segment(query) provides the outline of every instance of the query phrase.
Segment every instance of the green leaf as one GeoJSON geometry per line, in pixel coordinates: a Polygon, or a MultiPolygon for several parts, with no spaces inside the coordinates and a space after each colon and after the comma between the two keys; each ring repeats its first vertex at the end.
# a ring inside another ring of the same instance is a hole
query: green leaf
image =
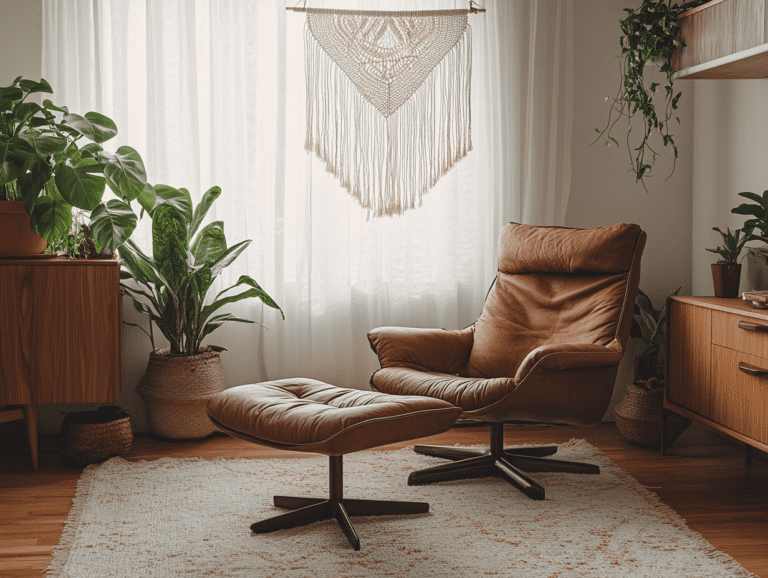
{"type": "Polygon", "coordinates": [[[99,113],[93,112],[89,112],[82,116],[73,113],[65,114],[64,120],[68,125],[84,136],[97,143],[105,142],[117,135],[117,128],[114,122],[107,117],[99,113]]]}
{"type": "Polygon", "coordinates": [[[0,88],[0,99],[5,100],[16,101],[20,100],[24,97],[24,93],[20,88],[13,86],[8,87],[0,88]]]}
{"type": "Polygon", "coordinates": [[[152,227],[153,249],[153,257],[157,268],[170,283],[178,285],[187,273],[187,267],[186,256],[188,244],[186,221],[174,205],[168,203],[156,206],[154,210],[152,227]]]}
{"type": "Polygon", "coordinates": [[[96,208],[100,202],[106,187],[106,179],[102,176],[98,176],[91,173],[103,170],[97,162],[89,157],[81,161],[74,167],[70,164],[61,164],[56,168],[55,181],[58,189],[67,202],[75,207],[90,211],[96,208]]]}
{"type": "Polygon", "coordinates": [[[48,110],[53,110],[64,113],[65,115],[69,113],[68,107],[65,106],[59,107],[53,104],[48,98],[43,101],[43,107],[48,110]]]}
{"type": "Polygon", "coordinates": [[[138,201],[144,211],[151,213],[156,203],[157,196],[153,186],[147,183],[138,197],[138,201]]]}
{"type": "Polygon", "coordinates": [[[100,157],[104,162],[104,173],[110,188],[120,197],[129,202],[139,197],[146,185],[146,171],[142,159],[136,150],[128,146],[121,146],[114,154],[105,152],[100,153],[100,157]]]}
{"type": "Polygon", "coordinates": [[[208,212],[213,203],[221,194],[221,190],[219,186],[214,186],[207,191],[203,196],[200,202],[194,211],[194,214],[189,226],[189,237],[191,238],[197,231],[202,221],[208,212]]]}
{"type": "Polygon", "coordinates": [[[67,141],[65,137],[43,135],[39,133],[30,132],[21,134],[17,137],[28,143],[39,157],[45,158],[56,153],[63,152],[67,146],[67,141]]]}
{"type": "Polygon", "coordinates": [[[36,200],[31,216],[30,222],[32,230],[37,233],[46,240],[49,244],[53,244],[64,237],[69,231],[72,224],[72,207],[59,195],[53,195],[51,196],[42,196],[36,200]]]}
{"type": "Polygon", "coordinates": [[[19,154],[18,139],[16,136],[9,139],[0,137],[0,185],[4,185],[17,179],[22,173],[25,162],[25,158],[19,154]]]}
{"type": "Polygon", "coordinates": [[[29,94],[39,93],[42,92],[52,94],[53,91],[50,85],[45,79],[41,79],[40,82],[25,79],[19,82],[19,87],[25,92],[29,94]]]}
{"type": "Polygon", "coordinates": [[[205,264],[212,265],[226,251],[227,247],[222,221],[216,221],[208,225],[202,229],[196,238],[191,249],[195,257],[195,264],[205,264]]]}
{"type": "Polygon", "coordinates": [[[37,113],[43,109],[35,102],[24,102],[17,104],[14,108],[14,118],[21,123],[25,122],[37,113]]]}
{"type": "Polygon", "coordinates": [[[173,206],[182,216],[187,224],[192,220],[192,203],[190,195],[186,189],[178,189],[165,185],[155,185],[154,189],[157,197],[153,213],[159,205],[166,204],[173,206]]]}
{"type": "Polygon", "coordinates": [[[284,313],[277,303],[264,291],[256,281],[247,275],[242,275],[233,287],[241,285],[247,285],[252,287],[258,292],[258,296],[263,303],[273,308],[278,309],[281,313],[283,320],[285,319],[284,313]]]}
{"type": "Polygon", "coordinates": [[[92,211],[90,225],[93,236],[100,243],[112,252],[125,242],[136,228],[137,218],[129,205],[121,200],[113,199],[105,204],[101,204],[92,211]]]}

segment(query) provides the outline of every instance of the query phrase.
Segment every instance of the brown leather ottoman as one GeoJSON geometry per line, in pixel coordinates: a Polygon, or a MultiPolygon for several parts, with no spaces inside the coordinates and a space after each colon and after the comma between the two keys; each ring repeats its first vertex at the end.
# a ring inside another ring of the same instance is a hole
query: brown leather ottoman
{"type": "Polygon", "coordinates": [[[450,428],[458,418],[462,410],[444,401],[428,397],[391,395],[374,392],[341,388],[312,379],[294,378],[234,387],[214,396],[208,404],[208,413],[214,424],[229,435],[265,446],[294,451],[318,453],[329,456],[329,495],[328,499],[279,496],[274,496],[274,506],[293,511],[253,523],[250,529],[255,533],[262,533],[309,524],[318,521],[335,518],[356,551],[360,549],[359,540],[349,516],[393,515],[426,513],[429,509],[429,503],[347,499],[343,495],[343,455],[391,443],[437,434],[450,428]]]}

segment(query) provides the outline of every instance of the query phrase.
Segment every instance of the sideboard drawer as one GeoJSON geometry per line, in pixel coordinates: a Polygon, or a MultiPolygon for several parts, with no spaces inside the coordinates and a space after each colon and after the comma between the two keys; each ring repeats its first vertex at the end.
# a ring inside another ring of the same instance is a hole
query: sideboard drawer
{"type": "Polygon", "coordinates": [[[768,443],[768,431],[766,421],[766,415],[768,392],[768,359],[751,355],[714,345],[712,345],[712,391],[711,418],[718,423],[734,431],[764,443],[768,443]]]}
{"type": "Polygon", "coordinates": [[[712,343],[717,345],[762,358],[768,359],[768,321],[716,310],[712,312],[712,343]]]}

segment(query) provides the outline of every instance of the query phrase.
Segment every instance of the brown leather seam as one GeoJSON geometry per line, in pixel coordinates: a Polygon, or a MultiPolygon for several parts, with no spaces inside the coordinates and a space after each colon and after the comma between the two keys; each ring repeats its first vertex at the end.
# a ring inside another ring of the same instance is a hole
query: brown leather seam
{"type": "MultiPolygon", "coordinates": [[[[366,420],[340,430],[324,440],[317,442],[298,444],[288,444],[266,440],[248,434],[225,426],[219,422],[207,411],[209,418],[213,421],[215,425],[220,426],[227,431],[236,433],[243,437],[254,440],[257,443],[266,442],[262,445],[272,445],[272,447],[296,451],[312,451],[305,448],[322,447],[329,444],[337,437],[344,433],[354,429],[379,422],[409,418],[413,416],[447,412],[453,412],[457,409],[462,409],[455,406],[448,408],[438,408],[427,410],[421,410],[390,416],[366,420]]],[[[401,396],[410,398],[413,396],[401,396]]]]}

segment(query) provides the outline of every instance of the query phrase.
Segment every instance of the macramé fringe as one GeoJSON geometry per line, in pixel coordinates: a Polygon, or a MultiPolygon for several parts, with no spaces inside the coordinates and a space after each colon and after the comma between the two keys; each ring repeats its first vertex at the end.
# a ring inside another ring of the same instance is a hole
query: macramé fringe
{"type": "Polygon", "coordinates": [[[423,195],[445,174],[472,149],[471,136],[471,31],[469,26],[409,99],[387,118],[358,89],[343,70],[320,45],[307,25],[305,29],[305,55],[307,102],[307,125],[305,149],[316,154],[325,164],[326,170],[338,178],[342,186],[374,217],[398,215],[421,204],[423,195]]]}

